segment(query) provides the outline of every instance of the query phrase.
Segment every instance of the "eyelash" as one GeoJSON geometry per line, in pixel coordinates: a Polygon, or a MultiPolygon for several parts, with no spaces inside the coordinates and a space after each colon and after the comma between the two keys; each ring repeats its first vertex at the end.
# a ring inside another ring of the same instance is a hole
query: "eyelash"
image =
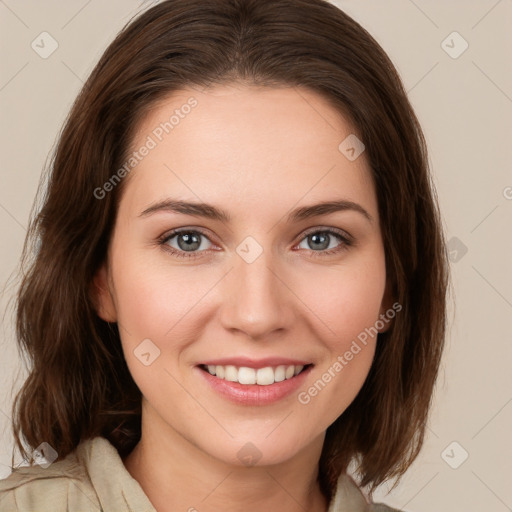
{"type": "MultiPolygon", "coordinates": [[[[352,237],[343,231],[331,228],[321,229],[315,228],[315,230],[311,230],[305,233],[299,243],[309,236],[316,234],[326,234],[333,235],[341,241],[341,245],[333,249],[319,251],[309,250],[309,252],[313,253],[313,257],[325,257],[345,251],[354,244],[353,243],[352,237]]],[[[184,233],[200,234],[212,242],[208,237],[206,233],[199,229],[180,228],[165,234],[158,238],[158,245],[178,258],[197,258],[200,253],[206,252],[207,251],[190,252],[178,250],[167,245],[167,242],[179,234],[184,233]]]]}

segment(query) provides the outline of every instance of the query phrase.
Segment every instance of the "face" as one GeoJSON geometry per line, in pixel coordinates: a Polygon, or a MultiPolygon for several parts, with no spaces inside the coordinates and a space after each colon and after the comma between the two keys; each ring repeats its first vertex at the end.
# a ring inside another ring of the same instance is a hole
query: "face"
{"type": "Polygon", "coordinates": [[[97,274],[98,312],[105,321],[118,322],[126,362],[144,400],[143,422],[161,436],[169,434],[226,463],[242,465],[247,455],[262,465],[287,461],[322,438],[326,430],[356,397],[370,369],[376,345],[375,324],[382,333],[390,325],[378,320],[388,310],[384,249],[380,231],[376,194],[364,152],[354,161],[352,151],[341,151],[338,146],[355,130],[323,97],[304,89],[230,85],[203,90],[189,89],[174,93],[149,112],[137,130],[130,150],[150,147],[128,176],[120,203],[106,263],[97,274]],[[309,208],[324,203],[338,203],[337,208],[309,208]],[[184,203],[205,204],[209,207],[189,206],[184,203]]]}

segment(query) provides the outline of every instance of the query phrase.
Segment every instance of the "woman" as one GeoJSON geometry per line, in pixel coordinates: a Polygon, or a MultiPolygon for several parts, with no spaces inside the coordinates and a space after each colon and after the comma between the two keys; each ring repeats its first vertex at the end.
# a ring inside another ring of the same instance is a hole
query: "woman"
{"type": "Polygon", "coordinates": [[[27,259],[32,239],[38,242],[37,253],[18,291],[17,332],[20,345],[31,356],[32,370],[13,406],[13,429],[18,450],[35,466],[15,469],[0,485],[0,505],[7,510],[189,510],[371,511],[392,509],[371,502],[372,491],[386,480],[402,476],[419,453],[444,342],[447,266],[440,218],[430,178],[423,135],[394,66],[372,37],[342,11],[322,0],[166,0],[127,25],[103,55],[74,104],[57,147],[42,208],[32,222],[23,255],[27,259]]]}

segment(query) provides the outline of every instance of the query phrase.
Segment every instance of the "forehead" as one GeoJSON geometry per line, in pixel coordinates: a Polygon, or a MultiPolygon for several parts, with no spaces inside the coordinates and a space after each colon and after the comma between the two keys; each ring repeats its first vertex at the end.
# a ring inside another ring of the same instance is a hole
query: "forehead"
{"type": "Polygon", "coordinates": [[[136,128],[129,154],[145,146],[152,147],[131,171],[126,192],[126,201],[133,207],[141,209],[150,201],[164,199],[166,195],[180,196],[184,199],[206,199],[212,203],[237,205],[242,208],[260,207],[267,203],[292,206],[298,202],[310,203],[316,199],[327,199],[329,195],[364,203],[367,209],[377,211],[373,185],[365,153],[352,162],[338,147],[348,137],[354,137],[356,129],[325,98],[307,89],[292,87],[263,87],[239,85],[227,85],[205,89],[191,88],[174,92],[153,106],[136,128]]]}

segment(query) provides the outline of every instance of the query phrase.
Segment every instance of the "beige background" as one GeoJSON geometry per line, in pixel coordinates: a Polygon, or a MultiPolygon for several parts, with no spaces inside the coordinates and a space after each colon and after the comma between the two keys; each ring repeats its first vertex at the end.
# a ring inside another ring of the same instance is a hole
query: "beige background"
{"type": "MultiPolygon", "coordinates": [[[[375,498],[411,512],[503,512],[512,510],[512,377],[511,367],[512,265],[512,83],[511,52],[512,0],[413,0],[339,0],[334,2],[363,25],[383,46],[397,66],[427,136],[447,237],[451,246],[455,306],[451,305],[451,325],[426,442],[422,453],[397,488],[387,495],[384,485],[375,498]],[[456,59],[465,42],[470,46],[456,59]],[[465,452],[470,456],[461,465],[465,452]]],[[[109,42],[134,13],[156,2],[126,1],[72,1],[0,0],[1,72],[0,76],[1,148],[0,194],[0,287],[4,284],[17,265],[42,167],[75,96],[109,42]],[[59,45],[54,53],[44,60],[30,46],[43,30],[49,32],[59,45]]],[[[0,477],[8,476],[12,443],[9,418],[12,399],[11,385],[19,365],[13,335],[11,309],[7,312],[1,329],[0,408],[0,477]]],[[[9,287],[1,297],[0,309],[5,312],[13,289],[9,287]]]]}

